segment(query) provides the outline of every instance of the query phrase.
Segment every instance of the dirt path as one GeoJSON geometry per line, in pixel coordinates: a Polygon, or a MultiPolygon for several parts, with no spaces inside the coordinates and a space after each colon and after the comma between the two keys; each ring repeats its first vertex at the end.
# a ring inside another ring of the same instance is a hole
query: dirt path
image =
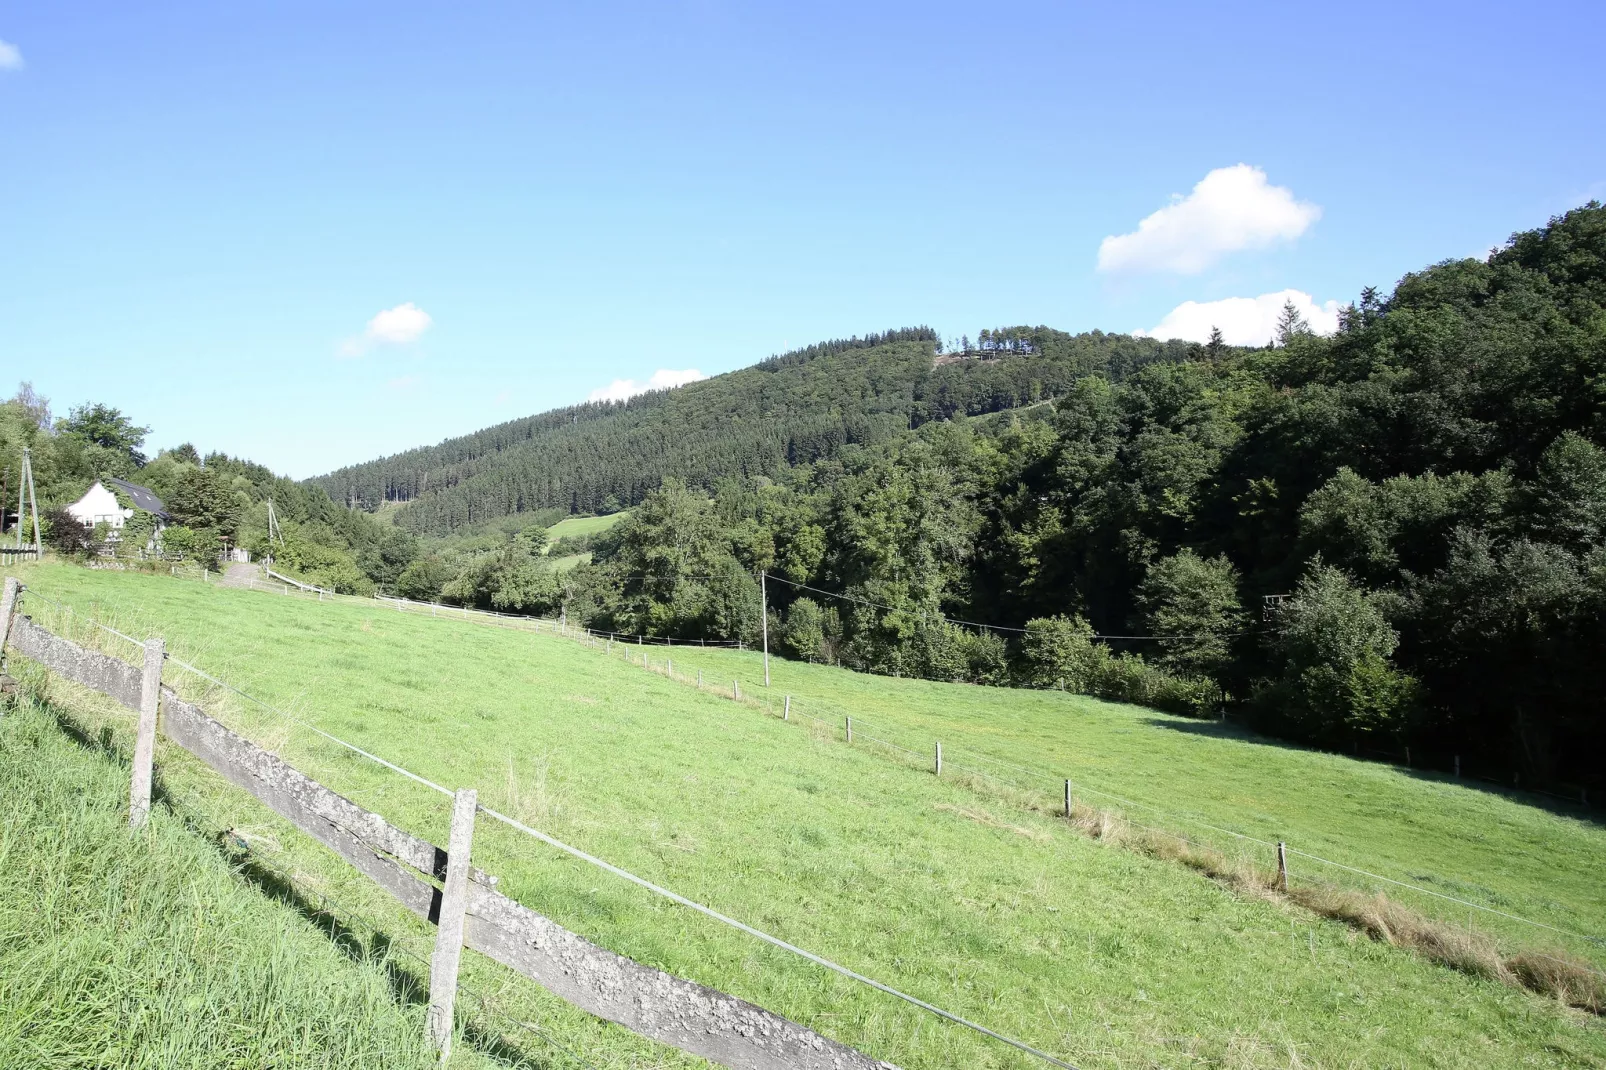
{"type": "Polygon", "coordinates": [[[260,578],[261,572],[259,565],[239,562],[233,562],[228,565],[221,582],[223,586],[236,587],[249,587],[252,581],[260,578]]]}

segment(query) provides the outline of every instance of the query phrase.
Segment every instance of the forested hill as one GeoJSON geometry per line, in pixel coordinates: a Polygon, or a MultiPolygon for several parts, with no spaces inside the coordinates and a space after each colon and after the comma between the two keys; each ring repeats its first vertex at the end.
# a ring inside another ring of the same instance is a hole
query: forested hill
{"type": "Polygon", "coordinates": [[[783,467],[829,457],[847,443],[874,444],[928,421],[1000,411],[1063,394],[1081,377],[1099,372],[1117,381],[1150,362],[1185,359],[1190,346],[1098,332],[1074,336],[1042,327],[988,331],[970,351],[939,357],[936,333],[922,327],[816,345],[675,390],[651,393],[620,403],[587,403],[505,423],[466,436],[343,469],[313,480],[334,499],[372,510],[384,502],[406,502],[397,523],[420,534],[442,534],[482,521],[546,507],[584,513],[635,504],[670,476],[710,488],[725,476],[776,475],[783,467]]]}

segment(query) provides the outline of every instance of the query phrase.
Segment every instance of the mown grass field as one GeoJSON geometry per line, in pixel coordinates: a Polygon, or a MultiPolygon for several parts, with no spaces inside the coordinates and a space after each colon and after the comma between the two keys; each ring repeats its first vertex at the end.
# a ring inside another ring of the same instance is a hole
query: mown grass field
{"type": "Polygon", "coordinates": [[[583,563],[589,563],[592,555],[588,552],[578,554],[564,555],[553,558],[551,564],[556,571],[563,572],[571,570],[583,563]]]}
{"type": "MultiPolygon", "coordinates": [[[[689,647],[645,648],[646,657],[660,668],[671,657],[677,677],[703,672],[705,682],[727,688],[739,678],[744,691],[778,707],[792,694],[794,710],[840,724],[850,714],[861,732],[928,754],[934,741],[943,741],[946,761],[1057,796],[1068,777],[1088,803],[1274,864],[1272,852],[1215,831],[1227,829],[1472,902],[1584,934],[1606,936],[1606,813],[1451,776],[1295,747],[1227,724],[1203,721],[1081,696],[871,676],[771,657],[771,689],[762,691],[763,659],[759,652],[689,647]]],[[[1297,876],[1380,890],[1429,914],[1497,932],[1511,946],[1561,947],[1606,967],[1606,949],[1295,856],[1289,865],[1297,876]]]]}
{"type": "MultiPolygon", "coordinates": [[[[786,722],[561,639],[343,602],[323,604],[164,578],[44,565],[21,570],[36,590],[139,636],[161,633],[180,656],[315,724],[449,786],[478,786],[483,800],[588,851],[846,965],[1086,1066],[1345,1067],[1606,1066],[1606,1032],[1599,1019],[1501,984],[1456,973],[1279,902],[1241,897],[1186,869],[1086,838],[1051,816],[1025,811],[861,746],[847,747],[834,730],[786,722]]],[[[1165,727],[1162,716],[1073,698],[881,680],[775,663],[775,684],[816,703],[851,702],[870,724],[907,716],[911,734],[938,722],[957,748],[961,726],[1043,763],[1062,745],[1094,768],[1169,800],[1207,782],[1296,835],[1275,805],[1285,784],[1313,796],[1300,806],[1313,834],[1326,807],[1350,796],[1357,818],[1375,777],[1398,777],[1354,843],[1371,845],[1376,827],[1466,874],[1485,852],[1530,851],[1539,836],[1564,853],[1555,887],[1512,877],[1501,894],[1581,916],[1595,909],[1585,875],[1599,863],[1600,830],[1501,798],[1304,752],[1165,727]],[[1448,804],[1494,819],[1457,828],[1439,813],[1448,804]]],[[[723,928],[485,821],[474,854],[511,895],[616,951],[753,1000],[906,1068],[1040,1065],[1019,1054],[723,928]]],[[[275,716],[217,698],[208,707],[349,797],[440,843],[446,820],[444,800],[275,716]]],[[[255,850],[345,898],[362,899],[361,882],[164,747],[158,759],[191,806],[256,837],[255,850]]],[[[593,1065],[696,1065],[557,1006],[474,961],[470,981],[495,990],[593,1065]]],[[[677,673],[701,663],[758,690],[748,655],[675,650],[677,673]]]]}
{"type": "Polygon", "coordinates": [[[628,516],[630,511],[626,510],[602,516],[578,517],[568,517],[546,529],[552,541],[564,537],[590,535],[607,530],[628,516]]]}

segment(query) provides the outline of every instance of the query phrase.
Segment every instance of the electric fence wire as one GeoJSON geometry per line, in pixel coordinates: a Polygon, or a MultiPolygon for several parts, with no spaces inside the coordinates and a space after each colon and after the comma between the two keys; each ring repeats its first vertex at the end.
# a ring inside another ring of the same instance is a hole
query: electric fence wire
{"type": "MultiPolygon", "coordinates": [[[[557,629],[561,623],[558,619],[431,603],[375,594],[377,600],[396,604],[437,610],[448,617],[471,619],[476,616],[492,617],[507,620],[533,622],[538,632],[540,625],[545,624],[557,629]]],[[[650,636],[633,633],[597,630],[578,626],[569,628],[570,634],[622,641],[633,640],[646,645],[677,646],[700,648],[737,648],[744,645],[738,641],[724,640],[682,640],[678,643],[670,638],[650,636]]]]}
{"type": "MultiPolygon", "coordinates": [[[[1556,926],[1346,864],[1285,845],[1286,852],[1311,861],[1486,913],[1606,948],[1606,939],[1556,926]]],[[[225,682],[168,655],[174,664],[300,725],[331,741],[447,796],[451,791],[272,706],[225,682]]],[[[1133,808],[1149,810],[1166,818],[1191,824],[1273,850],[1277,844],[1150,804],[1140,803],[1109,792],[1087,786],[1079,781],[1078,789],[1133,808]]],[[[1050,780],[1060,779],[1053,774],[1016,765],[976,753],[972,756],[1050,780]]],[[[91,618],[90,623],[137,646],[143,646],[143,642],[91,618]]],[[[70,614],[73,609],[24,586],[29,593],[70,614]]],[[[921,757],[923,753],[867,735],[875,742],[921,757]]],[[[965,770],[1023,790],[1032,790],[976,770],[965,770]]],[[[1163,835],[1175,834],[1127,819],[1130,824],[1163,835]]],[[[831,723],[804,713],[823,725],[831,723]]],[[[961,765],[951,763],[955,769],[963,769],[961,765]]]]}
{"type": "MultiPolygon", "coordinates": [[[[418,965],[427,978],[431,967],[430,960],[404,943],[399,943],[389,936],[390,927],[383,926],[370,915],[338,899],[321,889],[307,885],[257,852],[250,850],[248,843],[242,851],[247,866],[272,874],[284,887],[293,889],[296,895],[314,895],[322,906],[312,913],[324,915],[337,925],[342,917],[358,921],[373,934],[386,936],[385,956],[399,953],[418,965]]],[[[501,1009],[475,985],[459,977],[457,988],[459,995],[467,995],[479,1005],[482,1015],[491,1015],[534,1036],[582,1067],[594,1070],[594,1066],[539,1026],[513,1017],[501,1009]]],[[[210,838],[220,842],[230,835],[243,839],[237,832],[212,826],[201,831],[210,838]]]]}
{"type": "MultiPolygon", "coordinates": [[[[1342,863],[1285,845],[1287,853],[1449,902],[1600,946],[1606,946],[1606,939],[1514,914],[1415,884],[1342,863]]],[[[1086,785],[1082,780],[1076,780],[1076,790],[1112,800],[1124,806],[1153,812],[1165,818],[1194,825],[1273,850],[1277,847],[1276,843],[1219,826],[1183,813],[1136,801],[1086,785]]],[[[1064,779],[1053,773],[1017,765],[967,750],[965,754],[1048,781],[1058,781],[1064,779]]],[[[1007,780],[980,770],[966,768],[945,758],[945,765],[1021,790],[1041,790],[1007,780]]],[[[926,753],[866,734],[866,739],[920,758],[925,758],[926,753]]],[[[795,700],[791,712],[832,728],[837,725],[800,709],[795,700]]],[[[1159,834],[1175,836],[1173,832],[1145,825],[1126,817],[1129,824],[1159,834]]],[[[883,730],[855,718],[855,738],[859,736],[861,726],[877,731],[883,730]]]]}
{"type": "MultiPolygon", "coordinates": [[[[1601,946],[1606,946],[1606,940],[1500,910],[1339,862],[1285,845],[1286,853],[1453,903],[1601,946]]],[[[1276,843],[1212,824],[1196,817],[1133,800],[1086,785],[1084,781],[1076,780],[1076,791],[1106,798],[1127,807],[1151,811],[1165,818],[1200,827],[1273,850],[1278,847],[1276,843]]],[[[926,753],[863,732],[865,728],[881,731],[863,720],[854,720],[854,736],[923,760],[927,757],[926,753]]],[[[1038,791],[1042,789],[1019,783],[970,767],[945,756],[944,766],[1023,791],[1038,791]]],[[[1049,781],[1064,779],[1049,772],[1016,765],[975,752],[965,751],[967,755],[1049,781]]],[[[1159,835],[1176,836],[1174,832],[1138,822],[1123,814],[1123,820],[1133,826],[1159,835]]],[[[837,725],[793,705],[791,712],[834,730],[837,725]]],[[[1539,957],[1561,962],[1553,956],[1535,952],[1539,957]]],[[[1606,978],[1606,974],[1591,968],[1589,972],[1606,978]]]]}
{"type": "MultiPolygon", "coordinates": [[[[1039,1049],[945,1010],[762,931],[605,861],[486,806],[477,809],[486,815],[576,858],[753,937],[934,1014],[1067,1070],[1079,1070],[1074,1065],[1039,1049]]],[[[171,658],[175,664],[295,723],[305,726],[321,736],[441,794],[452,798],[453,791],[314,726],[194,667],[171,658]]]]}

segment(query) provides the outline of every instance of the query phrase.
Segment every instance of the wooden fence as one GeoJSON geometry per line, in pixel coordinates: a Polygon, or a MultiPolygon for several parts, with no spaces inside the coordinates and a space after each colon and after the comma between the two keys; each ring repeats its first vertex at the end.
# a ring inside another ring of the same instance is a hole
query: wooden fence
{"type": "Polygon", "coordinates": [[[604,949],[496,891],[496,879],[468,865],[477,798],[471,788],[455,796],[448,851],[400,829],[299,772],[282,759],[238,735],[160,683],[164,653],[161,639],[147,641],[143,668],[76,645],[17,613],[21,585],[7,578],[0,608],[0,645],[140,713],[131,785],[130,823],[138,825],[149,810],[154,740],[159,732],[343,858],[420,917],[438,926],[431,966],[430,1037],[444,1051],[449,1047],[458,958],[462,946],[485,954],[587,1012],[673,1047],[739,1070],[888,1070],[890,1066],[746,1001],[635,962],[604,949]]]}

